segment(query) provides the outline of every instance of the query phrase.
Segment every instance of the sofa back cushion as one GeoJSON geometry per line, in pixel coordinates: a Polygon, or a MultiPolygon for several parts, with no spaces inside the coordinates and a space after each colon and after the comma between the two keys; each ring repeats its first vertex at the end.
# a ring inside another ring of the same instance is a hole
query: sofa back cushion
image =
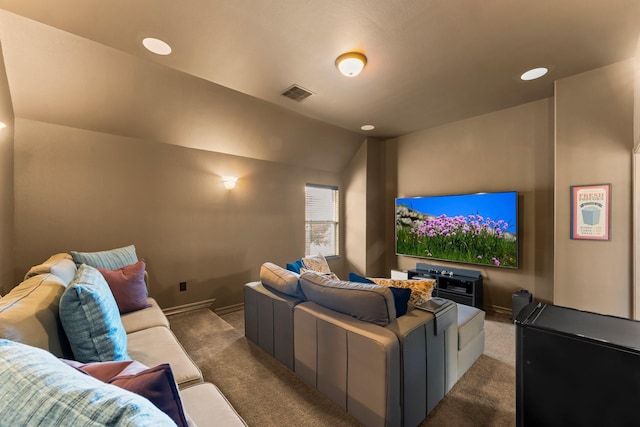
{"type": "Polygon", "coordinates": [[[7,340],[0,339],[0,417],[0,424],[10,426],[38,425],[81,426],[166,426],[175,425],[168,416],[143,397],[113,385],[104,383],[67,365],[51,354],[43,350],[7,340]]]}
{"type": "Polygon", "coordinates": [[[74,277],[77,270],[77,267],[69,253],[59,253],[53,255],[41,264],[31,267],[24,277],[25,280],[37,275],[50,273],[59,277],[63,281],[66,286],[74,277]]]}
{"type": "Polygon", "coordinates": [[[300,277],[300,285],[307,300],[312,301],[325,307],[361,320],[383,326],[392,322],[396,317],[394,298],[392,292],[387,288],[379,285],[336,280],[311,272],[305,272],[300,277]]]}
{"type": "Polygon", "coordinates": [[[71,357],[72,355],[67,338],[62,327],[58,312],[60,299],[65,290],[65,284],[61,278],[51,274],[41,274],[25,280],[0,299],[0,337],[14,341],[27,344],[47,350],[59,357],[71,357]]]}
{"type": "Polygon", "coordinates": [[[71,346],[75,360],[85,363],[118,360],[129,360],[127,349],[127,337],[120,316],[117,304],[109,287],[101,273],[93,267],[83,264],[78,270],[76,276],[69,285],[60,299],[59,313],[61,321],[71,346]]]}
{"type": "Polygon", "coordinates": [[[296,273],[269,262],[265,262],[261,267],[260,272],[260,281],[266,286],[283,294],[304,300],[305,299],[304,295],[299,286],[299,274],[296,273]]]}

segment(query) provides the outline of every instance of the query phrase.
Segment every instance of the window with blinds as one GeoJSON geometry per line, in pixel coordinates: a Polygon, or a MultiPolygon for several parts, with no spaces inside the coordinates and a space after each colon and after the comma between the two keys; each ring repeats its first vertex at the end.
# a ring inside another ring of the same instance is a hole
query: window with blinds
{"type": "Polygon", "coordinates": [[[305,256],[314,255],[320,253],[324,256],[335,256],[339,255],[339,192],[337,187],[308,184],[305,187],[305,256]]]}

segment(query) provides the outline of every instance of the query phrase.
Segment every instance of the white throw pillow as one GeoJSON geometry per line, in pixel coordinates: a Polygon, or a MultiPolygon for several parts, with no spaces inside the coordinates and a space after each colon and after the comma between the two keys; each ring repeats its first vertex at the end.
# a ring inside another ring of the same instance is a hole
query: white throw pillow
{"type": "Polygon", "coordinates": [[[320,252],[319,254],[302,258],[302,262],[306,270],[310,270],[322,273],[331,273],[331,271],[326,260],[320,252]]]}

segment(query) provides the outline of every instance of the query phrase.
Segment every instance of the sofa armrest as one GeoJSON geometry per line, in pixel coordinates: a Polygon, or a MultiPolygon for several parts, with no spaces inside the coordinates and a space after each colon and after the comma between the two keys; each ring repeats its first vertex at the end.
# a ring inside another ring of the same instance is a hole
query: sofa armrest
{"type": "Polygon", "coordinates": [[[260,282],[252,282],[245,284],[244,291],[245,337],[270,354],[290,369],[294,371],[293,328],[293,309],[301,300],[267,288],[260,282]]]}
{"type": "Polygon", "coordinates": [[[192,423],[199,427],[215,426],[236,427],[240,427],[247,426],[246,422],[241,418],[226,398],[216,386],[210,383],[201,383],[180,390],[181,399],[186,414],[192,423]]]}
{"type": "Polygon", "coordinates": [[[455,321],[443,331],[437,334],[433,314],[422,310],[414,309],[385,327],[398,336],[402,357],[404,426],[418,425],[440,401],[456,382],[458,378],[457,325],[455,321]]]}
{"type": "Polygon", "coordinates": [[[401,383],[400,362],[401,358],[398,338],[393,332],[375,324],[364,322],[326,308],[312,302],[304,302],[294,307],[294,334],[295,372],[306,382],[324,394],[345,410],[367,426],[393,426],[402,424],[401,403],[401,383]]]}

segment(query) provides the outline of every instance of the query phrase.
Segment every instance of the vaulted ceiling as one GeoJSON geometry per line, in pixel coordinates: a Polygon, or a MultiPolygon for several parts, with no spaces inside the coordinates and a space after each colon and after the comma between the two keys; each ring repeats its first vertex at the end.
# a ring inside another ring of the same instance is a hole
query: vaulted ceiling
{"type": "Polygon", "coordinates": [[[157,135],[160,141],[171,131],[195,142],[185,144],[206,148],[196,133],[213,114],[224,114],[243,105],[206,106],[208,97],[218,97],[236,91],[303,116],[325,133],[326,123],[358,134],[383,138],[392,137],[551,96],[555,80],[633,57],[640,33],[640,0],[540,0],[533,2],[498,0],[178,0],[32,0],[26,1],[0,0],[0,23],[0,33],[16,116],[117,133],[157,135]],[[369,62],[360,76],[350,79],[339,74],[333,62],[342,53],[355,50],[365,53],[369,62]],[[161,57],[143,49],[141,39],[152,36],[166,41],[174,48],[171,55],[161,57]],[[315,93],[300,103],[279,95],[284,89],[295,83],[315,93]],[[153,130],[159,121],[168,121],[189,107],[190,118],[168,130],[153,130]],[[539,80],[524,82],[518,78],[525,70],[542,65],[551,71],[539,80]],[[155,108],[155,120],[146,125],[135,113],[147,114],[155,108]],[[361,124],[375,124],[376,129],[367,133],[360,130],[361,124]],[[61,102],[66,96],[74,102],[61,102]]]}

